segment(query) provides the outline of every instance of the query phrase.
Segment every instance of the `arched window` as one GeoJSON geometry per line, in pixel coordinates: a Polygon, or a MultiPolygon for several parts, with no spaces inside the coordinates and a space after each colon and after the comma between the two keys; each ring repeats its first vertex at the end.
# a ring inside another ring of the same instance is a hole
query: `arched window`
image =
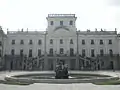
{"type": "Polygon", "coordinates": [[[63,54],[64,53],[64,49],[62,48],[60,48],[60,54],[63,54]]]}
{"type": "Polygon", "coordinates": [[[2,46],[2,42],[0,40],[0,46],[2,46]]]}
{"type": "Polygon", "coordinates": [[[63,21],[60,21],[60,25],[62,26],[63,25],[63,21]]]}
{"type": "Polygon", "coordinates": [[[82,56],[85,57],[85,49],[82,49],[82,56]]]}
{"type": "Polygon", "coordinates": [[[38,56],[41,56],[41,49],[38,49],[38,56]]]}
{"type": "Polygon", "coordinates": [[[32,49],[29,49],[29,57],[32,57],[32,49]]]}
{"type": "Polygon", "coordinates": [[[71,44],[73,44],[73,40],[71,38],[70,43],[71,44]]]}
{"type": "Polygon", "coordinates": [[[2,50],[0,48],[0,58],[2,55],[2,50]]]}
{"type": "Polygon", "coordinates": [[[14,55],[15,54],[15,50],[13,48],[11,51],[11,55],[14,55]]]}
{"type": "Polygon", "coordinates": [[[82,45],[85,45],[85,40],[82,40],[82,45]]]}
{"type": "Polygon", "coordinates": [[[23,56],[23,49],[21,49],[20,52],[20,56],[23,56]]]}
{"type": "Polygon", "coordinates": [[[53,55],[53,48],[50,48],[49,53],[51,55],[53,55]]]}
{"type": "Polygon", "coordinates": [[[29,40],[29,44],[31,45],[33,43],[32,40],[29,40]]]}
{"type": "Polygon", "coordinates": [[[22,40],[21,39],[20,44],[24,44],[24,41],[22,40]]]}
{"type": "Polygon", "coordinates": [[[100,45],[104,44],[103,43],[103,40],[100,40],[100,45]]]}
{"type": "Polygon", "coordinates": [[[42,43],[42,41],[40,40],[38,40],[38,45],[41,45],[42,43]]]}
{"type": "Polygon", "coordinates": [[[60,39],[60,44],[63,44],[63,39],[60,39]]]}
{"type": "Polygon", "coordinates": [[[94,44],[94,40],[91,40],[91,44],[93,45],[94,44]]]}
{"type": "Polygon", "coordinates": [[[70,48],[70,56],[73,56],[74,54],[74,49],[72,48],[70,48]]]}
{"type": "Polygon", "coordinates": [[[54,25],[54,22],[52,21],[50,21],[50,25],[54,25]]]}
{"type": "Polygon", "coordinates": [[[112,44],[112,40],[109,40],[109,44],[112,44]]]}
{"type": "Polygon", "coordinates": [[[113,52],[111,48],[109,51],[110,56],[113,56],[113,52]]]}
{"type": "Polygon", "coordinates": [[[53,44],[53,39],[50,39],[50,44],[53,44]]]}
{"type": "Polygon", "coordinates": [[[100,55],[103,56],[104,54],[104,52],[102,48],[100,51],[100,55]]]}
{"type": "Polygon", "coordinates": [[[12,45],[16,44],[15,43],[15,40],[12,40],[12,45]]]}
{"type": "Polygon", "coordinates": [[[95,56],[94,49],[91,49],[91,57],[94,57],[95,56]]]}

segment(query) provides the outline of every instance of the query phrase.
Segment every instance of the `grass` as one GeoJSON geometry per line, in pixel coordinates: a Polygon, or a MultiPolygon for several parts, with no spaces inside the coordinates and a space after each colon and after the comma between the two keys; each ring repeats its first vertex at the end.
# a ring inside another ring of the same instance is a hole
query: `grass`
{"type": "Polygon", "coordinates": [[[110,81],[100,82],[95,82],[92,84],[99,85],[120,85],[120,80],[108,80],[110,81]]]}
{"type": "Polygon", "coordinates": [[[6,84],[15,85],[30,85],[32,83],[28,83],[18,82],[7,82],[9,81],[5,82],[2,84],[6,84]]]}
{"type": "Polygon", "coordinates": [[[24,82],[20,82],[8,81],[0,80],[0,84],[4,84],[15,85],[29,85],[34,83],[24,82]]]}

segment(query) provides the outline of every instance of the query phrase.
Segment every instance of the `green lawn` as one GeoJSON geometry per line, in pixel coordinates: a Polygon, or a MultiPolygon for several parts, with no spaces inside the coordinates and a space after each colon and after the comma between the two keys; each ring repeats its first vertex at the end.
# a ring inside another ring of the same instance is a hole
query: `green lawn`
{"type": "Polygon", "coordinates": [[[108,80],[110,81],[100,82],[95,82],[92,84],[101,85],[120,85],[120,80],[108,80]]]}

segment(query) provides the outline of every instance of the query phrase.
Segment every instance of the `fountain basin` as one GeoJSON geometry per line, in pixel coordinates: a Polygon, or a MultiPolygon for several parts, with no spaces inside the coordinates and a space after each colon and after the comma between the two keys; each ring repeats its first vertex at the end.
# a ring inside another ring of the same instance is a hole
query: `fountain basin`
{"type": "Polygon", "coordinates": [[[118,77],[114,75],[112,76],[108,75],[107,73],[105,74],[91,72],[87,72],[86,74],[86,72],[82,72],[78,73],[72,72],[68,73],[70,74],[69,79],[55,79],[54,74],[55,76],[55,73],[49,72],[44,72],[46,73],[40,72],[42,73],[38,72],[37,73],[33,72],[29,72],[31,73],[27,72],[29,73],[25,73],[10,75],[5,77],[6,82],[7,81],[18,82],[22,82],[26,83],[24,82],[31,83],[54,83],[58,84],[59,82],[59,84],[76,83],[90,83],[99,82],[103,81],[114,80],[118,79],[118,77]]]}

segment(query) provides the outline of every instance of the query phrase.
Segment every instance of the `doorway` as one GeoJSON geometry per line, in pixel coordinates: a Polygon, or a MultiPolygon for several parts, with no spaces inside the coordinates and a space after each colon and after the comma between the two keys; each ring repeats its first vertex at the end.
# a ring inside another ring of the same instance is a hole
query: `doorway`
{"type": "Polygon", "coordinates": [[[113,61],[110,61],[110,69],[114,69],[114,65],[113,61]]]}

